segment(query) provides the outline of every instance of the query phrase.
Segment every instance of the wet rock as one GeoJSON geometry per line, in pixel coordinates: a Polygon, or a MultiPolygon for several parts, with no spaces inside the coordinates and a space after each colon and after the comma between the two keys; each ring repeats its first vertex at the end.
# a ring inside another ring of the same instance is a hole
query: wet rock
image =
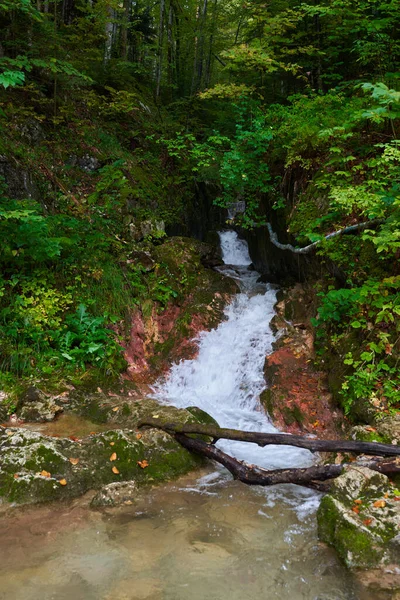
{"type": "Polygon", "coordinates": [[[137,496],[138,491],[138,487],[135,481],[127,481],[125,482],[115,482],[102,487],[94,497],[91,502],[91,507],[95,508],[100,507],[112,507],[124,504],[133,504],[137,496]]]}
{"type": "Polygon", "coordinates": [[[155,270],[161,279],[172,280],[171,287],[166,286],[158,292],[163,295],[163,310],[160,310],[160,303],[147,301],[132,313],[129,339],[125,346],[125,359],[128,364],[128,377],[137,382],[149,381],[163,372],[174,362],[195,356],[199,345],[194,340],[200,331],[211,329],[220,323],[224,316],[224,309],[227,303],[238,290],[237,283],[213,270],[204,268],[202,261],[207,261],[213,251],[210,245],[188,238],[178,237],[167,238],[161,245],[152,248],[152,258],[156,261],[155,270]]]}
{"type": "Polygon", "coordinates": [[[31,386],[26,391],[19,399],[17,407],[17,416],[24,421],[35,422],[45,422],[54,420],[59,413],[63,411],[63,408],[51,397],[46,396],[42,391],[35,387],[31,386]]]}
{"type": "Polygon", "coordinates": [[[8,501],[23,504],[71,498],[81,495],[90,489],[98,489],[107,484],[135,481],[138,486],[166,481],[186,473],[203,464],[205,460],[188,452],[169,435],[159,429],[147,429],[139,432],[134,428],[140,418],[150,417],[171,422],[200,422],[209,415],[194,415],[185,410],[161,406],[154,400],[132,401],[128,409],[121,405],[115,410],[117,401],[114,396],[112,404],[100,407],[102,416],[109,417],[113,427],[120,421],[125,429],[114,429],[80,439],[56,438],[47,436],[23,428],[5,427],[0,428],[0,497],[8,501]]]}
{"type": "Polygon", "coordinates": [[[314,313],[312,294],[308,294],[303,286],[297,284],[291,288],[279,292],[276,307],[277,314],[272,318],[271,327],[278,338],[273,346],[274,351],[266,357],[264,368],[265,377],[269,387],[261,394],[260,399],[277,428],[296,434],[306,432],[314,434],[321,438],[329,438],[336,437],[338,428],[342,422],[342,413],[334,404],[328,388],[326,374],[314,368],[314,338],[310,320],[314,313]]]}
{"type": "Polygon", "coordinates": [[[396,554],[398,560],[398,547],[397,538],[400,526],[400,504],[397,500],[396,492],[386,476],[370,470],[358,464],[347,468],[345,473],[338,478],[334,480],[330,493],[323,498],[318,513],[318,530],[320,539],[333,546],[341,558],[348,567],[365,569],[378,567],[394,560],[396,554]]]}

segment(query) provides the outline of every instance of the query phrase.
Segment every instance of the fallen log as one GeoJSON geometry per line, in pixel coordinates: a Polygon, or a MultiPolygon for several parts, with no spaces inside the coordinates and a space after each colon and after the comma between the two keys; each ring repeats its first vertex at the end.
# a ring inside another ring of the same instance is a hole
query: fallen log
{"type": "MultiPolygon", "coordinates": [[[[183,433],[175,433],[174,437],[182,446],[189,450],[200,454],[221,464],[229,470],[235,479],[249,485],[269,486],[280,484],[294,484],[308,487],[322,491],[327,491],[327,486],[321,482],[338,477],[349,464],[337,464],[317,465],[305,468],[293,468],[269,470],[240,461],[230,456],[215,446],[197,438],[191,438],[183,433]]],[[[362,461],[359,465],[387,475],[400,473],[400,460],[396,458],[377,461],[362,461]]],[[[356,463],[352,463],[353,468],[356,463]]]]}
{"type": "Polygon", "coordinates": [[[313,452],[321,451],[326,452],[349,452],[357,454],[391,457],[386,459],[372,460],[363,459],[358,463],[351,463],[353,467],[359,465],[387,475],[400,473],[400,453],[400,448],[394,445],[371,442],[357,442],[349,440],[321,440],[299,436],[277,433],[249,432],[232,429],[221,428],[217,426],[188,423],[184,424],[166,423],[157,418],[149,418],[139,422],[138,427],[152,427],[164,430],[172,436],[184,447],[190,451],[200,454],[221,464],[230,471],[234,478],[248,485],[270,486],[280,484],[293,484],[300,485],[326,492],[329,486],[326,482],[339,476],[349,464],[345,463],[337,464],[314,465],[306,468],[292,468],[268,470],[239,460],[225,453],[213,444],[221,438],[244,442],[255,443],[262,447],[269,445],[289,445],[307,449],[313,452]],[[188,437],[194,434],[206,436],[212,439],[211,444],[198,437],[188,437]]]}
{"type": "Polygon", "coordinates": [[[154,418],[148,418],[140,422],[138,426],[141,427],[148,426],[162,429],[172,434],[178,433],[191,434],[199,434],[209,436],[215,441],[219,439],[226,439],[244,442],[251,442],[263,447],[267,445],[288,445],[307,449],[312,452],[347,452],[359,455],[362,454],[376,456],[400,456],[400,446],[393,445],[374,442],[360,442],[349,440],[319,440],[314,438],[303,436],[280,433],[251,432],[232,429],[222,428],[212,425],[193,424],[189,423],[184,424],[166,423],[154,418]]]}

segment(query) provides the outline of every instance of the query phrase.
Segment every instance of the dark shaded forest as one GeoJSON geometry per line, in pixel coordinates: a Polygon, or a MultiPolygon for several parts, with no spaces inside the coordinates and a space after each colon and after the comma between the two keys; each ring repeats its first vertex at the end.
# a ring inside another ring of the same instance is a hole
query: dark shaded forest
{"type": "Polygon", "coordinates": [[[370,408],[384,414],[400,406],[400,270],[400,150],[398,136],[400,121],[400,7],[397,1],[350,0],[284,1],[161,0],[157,2],[86,0],[0,0],[0,384],[10,391],[33,381],[79,380],[84,376],[116,378],[126,365],[122,352],[124,327],[132,310],[163,309],[190,294],[192,279],[183,265],[179,275],[153,253],[170,234],[203,238],[228,222],[249,240],[255,265],[280,283],[298,278],[312,283],[315,294],[317,360],[338,372],[332,388],[348,414],[359,415],[370,408]],[[270,239],[292,246],[264,260],[270,239]],[[292,250],[314,244],[303,261],[292,250]],[[352,227],[349,235],[325,236],[352,227]]]}

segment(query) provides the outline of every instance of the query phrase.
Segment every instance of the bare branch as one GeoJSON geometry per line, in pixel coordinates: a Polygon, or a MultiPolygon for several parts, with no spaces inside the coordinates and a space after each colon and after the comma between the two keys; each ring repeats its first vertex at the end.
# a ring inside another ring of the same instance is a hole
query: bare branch
{"type": "Polygon", "coordinates": [[[331,239],[335,237],[360,231],[376,225],[383,222],[382,218],[373,220],[346,227],[337,231],[331,233],[327,235],[322,239],[308,245],[302,248],[300,247],[295,247],[290,244],[283,244],[278,241],[277,234],[274,232],[270,223],[266,223],[269,234],[271,243],[283,250],[289,250],[294,253],[299,254],[305,254],[309,253],[317,247],[322,241],[331,239]]]}

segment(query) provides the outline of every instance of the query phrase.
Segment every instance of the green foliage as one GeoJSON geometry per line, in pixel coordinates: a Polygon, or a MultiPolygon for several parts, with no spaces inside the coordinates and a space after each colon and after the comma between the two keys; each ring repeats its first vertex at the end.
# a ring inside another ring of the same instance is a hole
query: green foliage
{"type": "Polygon", "coordinates": [[[25,78],[25,74],[19,71],[4,70],[0,75],[0,84],[6,89],[9,87],[14,87],[18,85],[23,85],[25,78]]]}
{"type": "Polygon", "coordinates": [[[348,413],[351,409],[352,405],[358,399],[372,401],[377,410],[384,410],[392,406],[398,408],[400,400],[400,380],[397,364],[400,354],[399,340],[400,328],[400,276],[386,278],[381,281],[368,280],[359,288],[331,290],[320,294],[321,304],[318,310],[318,319],[314,321],[321,349],[330,340],[339,348],[355,335],[357,340],[357,349],[346,352],[343,363],[351,369],[351,373],[345,376],[342,388],[343,405],[348,413]]]}

